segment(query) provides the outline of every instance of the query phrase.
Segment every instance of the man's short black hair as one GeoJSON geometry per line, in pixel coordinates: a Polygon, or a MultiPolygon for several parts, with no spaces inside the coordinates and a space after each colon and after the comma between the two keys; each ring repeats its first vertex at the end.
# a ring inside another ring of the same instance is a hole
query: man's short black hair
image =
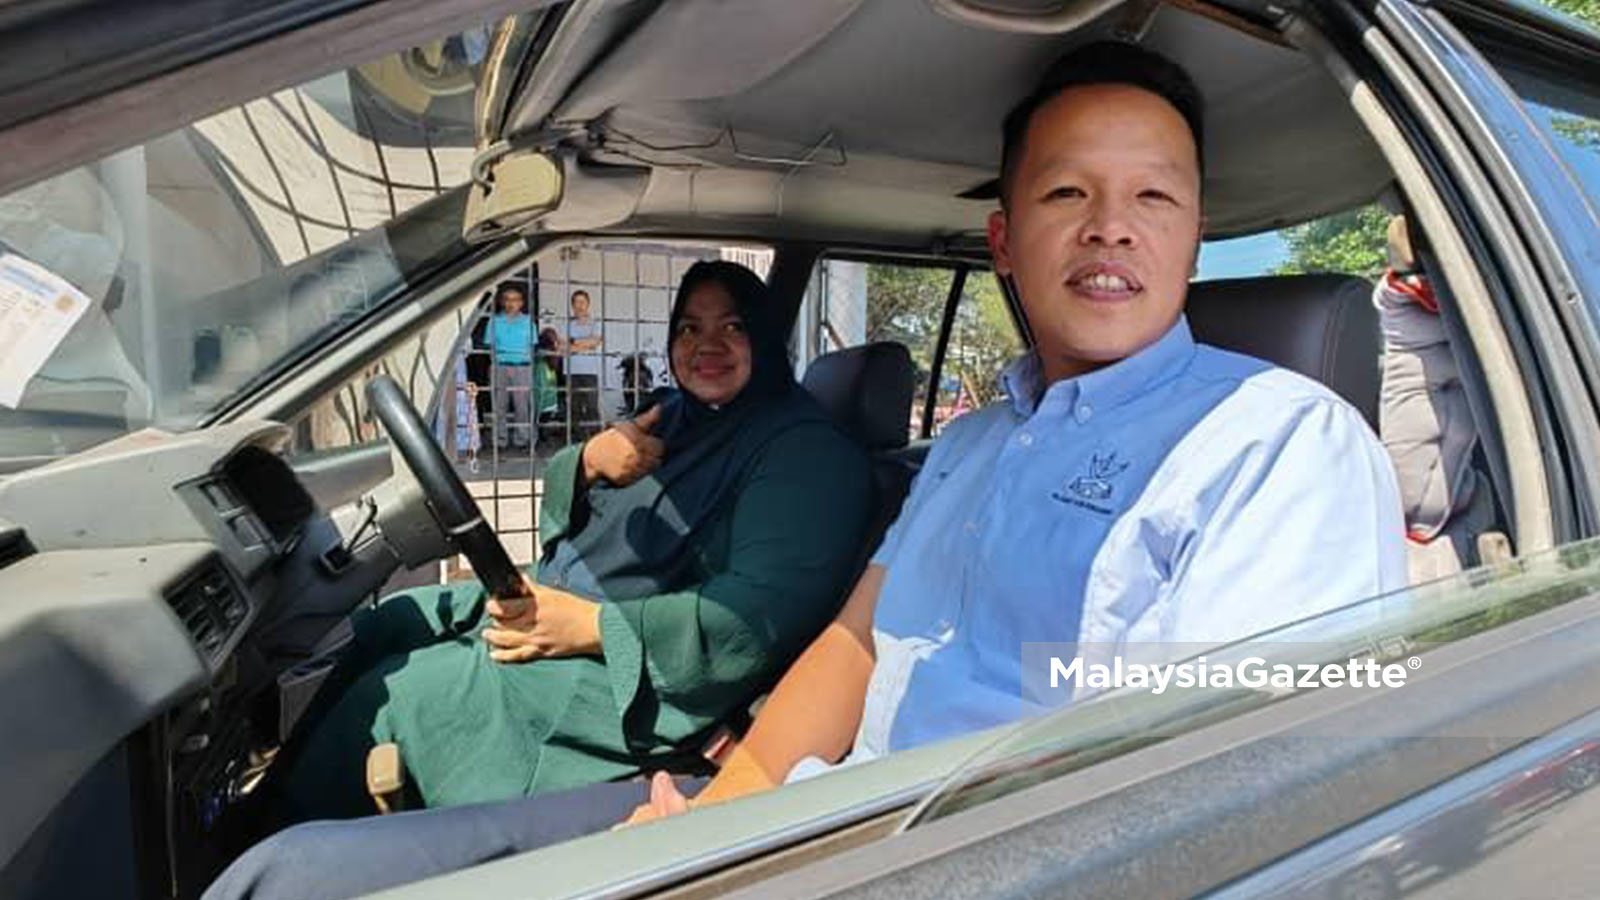
{"type": "Polygon", "coordinates": [[[1204,151],[1203,101],[1199,90],[1183,68],[1164,56],[1134,44],[1112,41],[1100,41],[1072,50],[1060,58],[1047,69],[1032,92],[1009,112],[1003,123],[1003,149],[1000,176],[1000,195],[1002,203],[1007,202],[1015,171],[1033,115],[1039,108],[1065,90],[1073,87],[1108,84],[1128,85],[1148,91],[1164,99],[1178,111],[1187,124],[1194,140],[1200,172],[1204,174],[1204,151]]]}

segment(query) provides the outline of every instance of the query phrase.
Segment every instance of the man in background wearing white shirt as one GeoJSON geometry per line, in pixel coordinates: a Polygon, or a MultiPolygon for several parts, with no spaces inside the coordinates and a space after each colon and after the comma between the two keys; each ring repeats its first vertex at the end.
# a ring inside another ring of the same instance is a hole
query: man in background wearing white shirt
{"type": "Polygon", "coordinates": [[[566,372],[569,394],[569,419],[573,432],[570,439],[576,441],[586,440],[600,429],[601,422],[600,399],[600,378],[602,363],[602,330],[600,324],[591,319],[591,299],[587,291],[579,290],[571,294],[570,305],[571,318],[568,324],[568,358],[566,362],[566,372]]]}

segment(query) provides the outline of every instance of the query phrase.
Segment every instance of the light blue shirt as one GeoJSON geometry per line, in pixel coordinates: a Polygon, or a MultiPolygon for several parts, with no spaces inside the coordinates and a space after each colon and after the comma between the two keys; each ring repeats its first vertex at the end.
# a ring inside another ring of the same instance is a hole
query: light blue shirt
{"type": "MultiPolygon", "coordinates": [[[[572,375],[590,375],[597,376],[601,374],[601,357],[593,350],[585,351],[571,350],[567,364],[567,374],[572,375]]],[[[572,341],[602,337],[600,325],[592,320],[580,322],[574,319],[568,323],[568,337],[572,341]]]]}
{"type": "Polygon", "coordinates": [[[1195,343],[1182,317],[1159,341],[1131,357],[1086,375],[1045,386],[1036,356],[1020,358],[1001,376],[1009,397],[952,422],[934,445],[900,515],[873,560],[888,569],[874,621],[877,658],[857,740],[857,759],[1046,712],[1058,697],[1039,700],[1023,695],[1020,658],[1024,641],[1077,645],[1085,656],[1138,642],[1219,644],[1406,585],[1402,508],[1389,459],[1359,412],[1322,385],[1262,361],[1195,343]]]}

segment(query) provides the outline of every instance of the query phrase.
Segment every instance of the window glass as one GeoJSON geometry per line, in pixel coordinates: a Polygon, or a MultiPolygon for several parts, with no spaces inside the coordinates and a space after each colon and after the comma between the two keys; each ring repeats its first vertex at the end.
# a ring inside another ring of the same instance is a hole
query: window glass
{"type": "Polygon", "coordinates": [[[1490,53],[1500,72],[1523,101],[1525,109],[1537,124],[1576,183],[1595,208],[1600,208],[1600,90],[1590,78],[1587,83],[1576,73],[1558,71],[1525,59],[1494,53],[1490,53]]]}
{"type": "Polygon", "coordinates": [[[118,153],[0,197],[0,269],[8,284],[25,280],[43,308],[72,309],[77,317],[54,349],[37,334],[18,327],[19,317],[0,310],[0,385],[0,457],[64,455],[151,424],[182,431],[347,327],[445,261],[461,253],[462,203],[473,151],[473,97],[489,44],[486,26],[266,95],[118,153]],[[17,359],[38,352],[43,358],[23,367],[17,359]]]}
{"type": "Polygon", "coordinates": [[[365,391],[367,383],[380,374],[387,374],[398,383],[415,408],[424,412],[432,408],[441,390],[453,387],[447,367],[462,329],[472,313],[475,302],[469,301],[459,306],[453,315],[441,318],[370,365],[337,389],[322,397],[289,422],[294,431],[290,454],[300,456],[344,449],[374,442],[380,439],[380,426],[368,407],[365,391]]]}
{"type": "Polygon", "coordinates": [[[1390,214],[1377,204],[1371,204],[1290,227],[1260,234],[1202,243],[1195,280],[1202,280],[1310,273],[1335,273],[1356,275],[1372,279],[1381,275],[1386,264],[1386,230],[1390,214]]]}
{"type": "MultiPolygon", "coordinates": [[[[906,345],[918,370],[917,389],[907,427],[912,440],[920,438],[942,318],[956,272],[950,266],[901,264],[829,258],[819,262],[802,308],[801,320],[809,325],[797,333],[798,355],[805,361],[830,351],[871,342],[890,341],[906,345]]],[[[999,398],[998,373],[1023,350],[1023,343],[995,277],[988,271],[970,269],[959,302],[935,396],[931,433],[936,435],[944,424],[962,413],[999,398]]]]}
{"type": "Polygon", "coordinates": [[[1023,344],[996,277],[990,271],[971,271],[967,278],[953,324],[940,377],[933,418],[933,433],[937,434],[945,424],[964,412],[1002,398],[1004,392],[1000,383],[1001,371],[1023,352],[1023,344]]]}
{"type": "MultiPolygon", "coordinates": [[[[1253,710],[1315,687],[1271,681],[1256,685],[1258,674],[1270,676],[1275,665],[1330,665],[1345,669],[1351,659],[1416,669],[1426,666],[1430,650],[1593,594],[1600,585],[1600,541],[1590,540],[1492,567],[1481,568],[1358,603],[1227,646],[1174,654],[1177,646],[1124,644],[1114,648],[1068,647],[1065,652],[1122,671],[1122,685],[1081,697],[1059,712],[1014,728],[971,759],[922,805],[913,820],[927,822],[1073,772],[1101,761],[1253,710]],[[1159,691],[1155,680],[1141,685],[1131,673],[1135,667],[1184,661],[1192,664],[1190,684],[1177,674],[1159,691]],[[1248,673],[1249,685],[1217,676],[1223,670],[1248,673]]],[[[1048,656],[1058,645],[1022,644],[1022,691],[1045,691],[1052,673],[1048,656]]],[[[1089,664],[1071,675],[1071,661],[1062,661],[1067,668],[1057,679],[1101,689],[1089,664]]]]}
{"type": "MultiPolygon", "coordinates": [[[[454,343],[443,350],[439,378],[431,413],[436,438],[516,563],[526,565],[537,559],[539,510],[545,470],[554,454],[631,415],[650,391],[673,384],[668,361],[668,320],[677,285],[688,268],[698,260],[725,259],[744,264],[765,278],[773,252],[765,247],[683,242],[572,242],[546,247],[521,268],[503,274],[492,289],[466,303],[449,326],[454,343]]],[[[471,577],[463,559],[447,565],[447,577],[471,577]]]]}

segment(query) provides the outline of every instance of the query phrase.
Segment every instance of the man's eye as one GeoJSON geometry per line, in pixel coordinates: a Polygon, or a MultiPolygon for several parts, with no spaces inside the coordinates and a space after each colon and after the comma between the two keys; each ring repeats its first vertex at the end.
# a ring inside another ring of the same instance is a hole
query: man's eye
{"type": "Polygon", "coordinates": [[[1075,186],[1060,186],[1052,189],[1045,194],[1045,200],[1068,199],[1073,199],[1083,197],[1084,193],[1081,189],[1075,186]]]}
{"type": "Polygon", "coordinates": [[[725,328],[728,332],[741,334],[745,332],[745,327],[743,323],[739,321],[731,321],[725,324],[725,328]]]}
{"type": "Polygon", "coordinates": [[[1176,203],[1176,200],[1169,194],[1163,191],[1156,189],[1148,189],[1139,193],[1140,199],[1150,200],[1162,203],[1176,203]]]}

